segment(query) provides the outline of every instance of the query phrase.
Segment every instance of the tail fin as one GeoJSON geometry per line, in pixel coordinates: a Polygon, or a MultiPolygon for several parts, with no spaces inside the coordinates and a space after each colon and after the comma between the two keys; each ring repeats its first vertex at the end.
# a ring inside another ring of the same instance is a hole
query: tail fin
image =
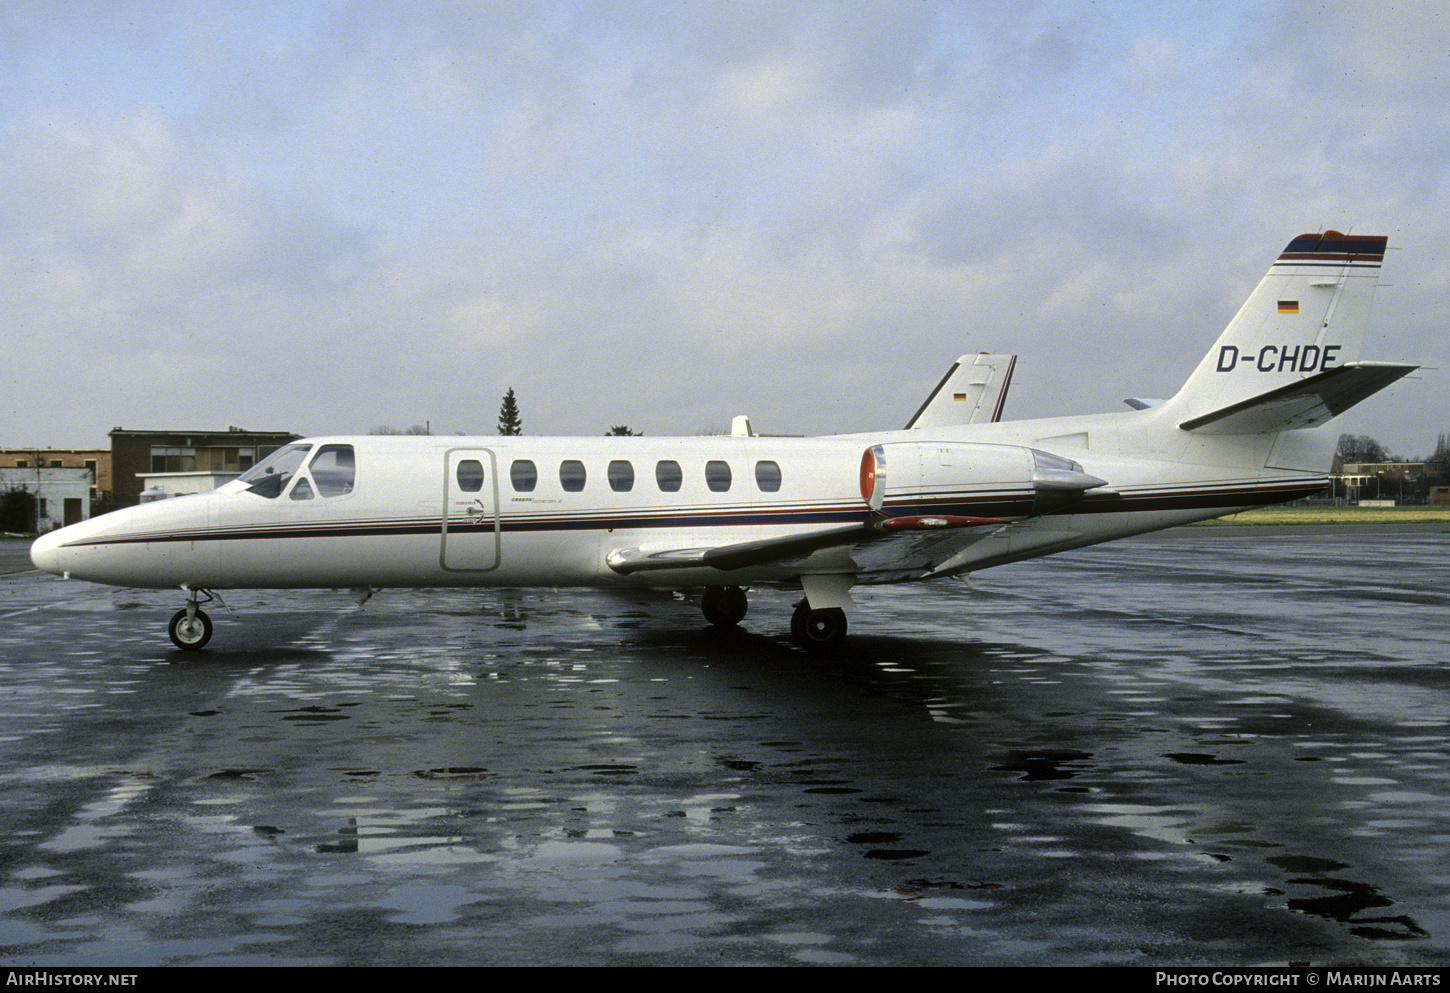
{"type": "Polygon", "coordinates": [[[1182,428],[1228,433],[1309,426],[1321,423],[1416,367],[1380,367],[1376,375],[1354,373],[1368,323],[1369,312],[1388,239],[1382,236],[1358,236],[1331,231],[1297,236],[1289,244],[1176,396],[1167,403],[1182,428]],[[1331,402],[1323,404],[1323,417],[1305,420],[1302,407],[1324,397],[1329,382],[1333,383],[1331,402]],[[1277,412],[1286,408],[1285,400],[1296,413],[1280,424],[1277,412]],[[1387,375],[1385,369],[1401,369],[1398,375],[1387,375]],[[1341,368],[1347,372],[1325,375],[1341,368]]]}

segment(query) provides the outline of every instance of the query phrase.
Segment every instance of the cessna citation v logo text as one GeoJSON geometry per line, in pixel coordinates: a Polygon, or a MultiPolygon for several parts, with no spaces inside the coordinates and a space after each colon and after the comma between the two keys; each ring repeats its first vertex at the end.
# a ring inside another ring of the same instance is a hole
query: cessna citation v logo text
{"type": "Polygon", "coordinates": [[[1225,345],[1220,348],[1216,372],[1231,372],[1237,369],[1251,369],[1265,373],[1286,371],[1307,373],[1325,371],[1334,363],[1342,346],[1338,345],[1280,345],[1266,344],[1259,349],[1256,356],[1252,352],[1241,355],[1238,346],[1225,345]]]}

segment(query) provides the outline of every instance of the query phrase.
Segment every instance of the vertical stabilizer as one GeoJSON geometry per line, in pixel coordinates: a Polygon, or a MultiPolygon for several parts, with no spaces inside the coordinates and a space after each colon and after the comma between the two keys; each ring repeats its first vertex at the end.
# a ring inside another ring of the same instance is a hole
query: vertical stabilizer
{"type": "Polygon", "coordinates": [[[1293,239],[1170,404],[1178,421],[1191,421],[1357,361],[1368,323],[1370,307],[1387,244],[1387,237],[1346,235],[1334,230],[1318,234],[1304,234],[1293,239]]]}

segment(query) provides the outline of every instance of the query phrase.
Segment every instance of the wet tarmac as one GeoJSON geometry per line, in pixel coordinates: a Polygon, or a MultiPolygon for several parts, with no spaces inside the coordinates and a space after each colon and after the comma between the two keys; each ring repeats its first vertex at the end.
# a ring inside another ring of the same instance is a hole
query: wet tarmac
{"type": "Polygon", "coordinates": [[[1444,529],[1358,531],[1186,529],[994,570],[972,582],[860,591],[847,649],[832,659],[805,656],[787,643],[790,594],[757,590],[740,632],[711,631],[695,607],[662,594],[618,597],[587,591],[382,591],[361,608],[347,592],[234,592],[204,653],[174,651],[164,628],[181,595],[102,588],[23,571],[22,544],[0,547],[0,706],[0,961],[11,965],[364,964],[1439,965],[1450,963],[1450,574],[1444,529]]]}

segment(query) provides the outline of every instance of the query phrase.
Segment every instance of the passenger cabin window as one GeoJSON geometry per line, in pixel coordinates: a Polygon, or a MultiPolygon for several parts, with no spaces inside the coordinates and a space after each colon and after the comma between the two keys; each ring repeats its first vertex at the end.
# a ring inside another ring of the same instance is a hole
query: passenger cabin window
{"type": "Polygon", "coordinates": [[[577,460],[566,460],[560,463],[559,474],[561,487],[567,492],[579,492],[583,490],[586,482],[586,471],[583,463],[577,460]]]}
{"type": "Polygon", "coordinates": [[[319,495],[325,498],[352,493],[355,480],[354,450],[352,445],[326,444],[320,447],[309,463],[308,471],[319,495]]]}
{"type": "Polygon", "coordinates": [[[301,466],[312,446],[307,444],[292,444],[279,449],[262,462],[254,466],[237,478],[253,493],[269,499],[275,499],[281,494],[301,466]]]}
{"type": "Polygon", "coordinates": [[[731,467],[726,462],[719,460],[711,460],[706,463],[705,474],[708,488],[714,492],[724,492],[730,490],[732,479],[731,467]]]}
{"type": "Polygon", "coordinates": [[[479,460],[463,460],[458,463],[456,470],[456,477],[459,490],[463,492],[477,492],[482,489],[484,480],[484,470],[479,460]]]}
{"type": "Polygon", "coordinates": [[[631,463],[624,460],[613,460],[608,464],[607,476],[610,487],[614,492],[627,492],[632,490],[634,483],[634,471],[631,463]]]}
{"type": "Polygon", "coordinates": [[[530,460],[515,460],[512,464],[510,470],[511,483],[515,491],[522,492],[532,492],[535,488],[538,476],[535,464],[530,460]]]}
{"type": "Polygon", "coordinates": [[[758,488],[763,492],[779,492],[781,485],[782,477],[779,465],[774,461],[763,461],[756,462],[755,471],[755,476],[758,488]]]}
{"type": "Polygon", "coordinates": [[[664,492],[678,492],[681,487],[683,476],[681,468],[678,462],[671,460],[662,460],[657,463],[656,470],[656,478],[659,489],[664,492]]]}

